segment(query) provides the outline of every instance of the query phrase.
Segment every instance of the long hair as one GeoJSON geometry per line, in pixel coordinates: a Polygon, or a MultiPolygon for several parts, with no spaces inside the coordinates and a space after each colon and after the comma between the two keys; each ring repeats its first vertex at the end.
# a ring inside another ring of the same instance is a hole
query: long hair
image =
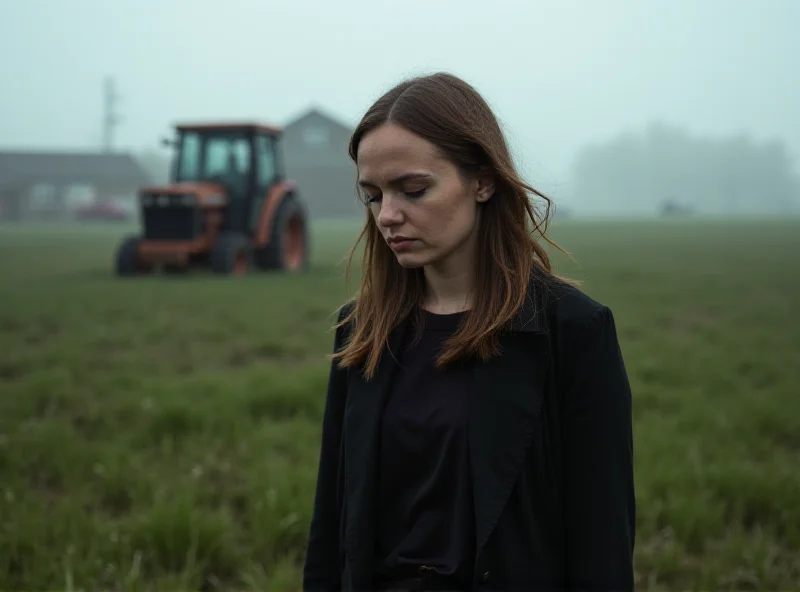
{"type": "MultiPolygon", "coordinates": [[[[466,176],[487,170],[494,175],[495,192],[489,200],[478,205],[482,208],[478,230],[474,295],[471,309],[459,330],[446,343],[437,363],[440,367],[473,354],[484,360],[499,353],[499,333],[506,328],[524,302],[532,272],[545,279],[558,277],[553,272],[548,254],[533,234],[537,233],[546,241],[563,252],[546,234],[552,203],[550,199],[523,181],[516,171],[504,135],[489,105],[471,85],[446,72],[405,80],[388,91],[370,107],[352,134],[348,154],[356,163],[359,144],[364,135],[385,123],[397,124],[432,143],[466,176]],[[530,194],[538,196],[546,204],[543,214],[532,205],[530,194]]],[[[331,356],[342,367],[354,367],[363,363],[364,377],[373,378],[389,333],[421,304],[426,289],[422,269],[406,269],[401,266],[377,229],[371,214],[368,210],[366,222],[350,252],[347,267],[348,279],[353,256],[360,241],[366,236],[361,285],[350,311],[335,327],[350,323],[349,339],[345,346],[331,356]]]]}

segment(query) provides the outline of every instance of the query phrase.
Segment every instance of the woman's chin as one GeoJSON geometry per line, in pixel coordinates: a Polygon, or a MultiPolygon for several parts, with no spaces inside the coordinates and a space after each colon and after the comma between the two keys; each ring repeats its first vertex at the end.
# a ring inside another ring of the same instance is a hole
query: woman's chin
{"type": "Polygon", "coordinates": [[[403,268],[410,269],[418,268],[424,266],[426,262],[418,253],[396,253],[396,259],[403,268]]]}

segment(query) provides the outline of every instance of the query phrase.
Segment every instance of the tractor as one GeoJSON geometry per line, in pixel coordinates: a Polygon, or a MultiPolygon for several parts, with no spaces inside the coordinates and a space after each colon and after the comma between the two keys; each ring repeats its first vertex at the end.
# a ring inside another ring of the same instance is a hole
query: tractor
{"type": "Polygon", "coordinates": [[[147,274],[158,268],[168,273],[181,273],[192,267],[205,267],[219,275],[241,275],[250,270],[274,270],[292,273],[307,270],[309,245],[307,212],[295,183],[284,176],[280,128],[260,123],[200,124],[176,124],[176,138],[162,142],[175,150],[170,182],[163,186],[142,187],[138,193],[141,233],[124,238],[116,253],[116,273],[122,276],[147,274]]]}

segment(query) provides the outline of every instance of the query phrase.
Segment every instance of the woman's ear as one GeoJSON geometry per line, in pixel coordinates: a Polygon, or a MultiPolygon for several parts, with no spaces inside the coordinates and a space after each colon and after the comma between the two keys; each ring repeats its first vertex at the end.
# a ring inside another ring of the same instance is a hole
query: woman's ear
{"type": "Polygon", "coordinates": [[[493,173],[487,170],[481,170],[476,176],[476,200],[479,202],[486,202],[495,194],[495,181],[493,173]]]}

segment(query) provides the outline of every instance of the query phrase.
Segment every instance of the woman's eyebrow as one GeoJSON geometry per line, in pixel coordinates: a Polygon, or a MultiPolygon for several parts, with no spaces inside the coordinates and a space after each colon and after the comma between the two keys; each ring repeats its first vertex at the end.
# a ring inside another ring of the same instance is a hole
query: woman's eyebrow
{"type": "MultiPolygon", "coordinates": [[[[395,186],[410,180],[418,180],[430,178],[432,175],[425,173],[405,173],[389,180],[389,184],[395,186]]],[[[360,187],[366,187],[368,186],[375,187],[378,185],[367,179],[360,179],[358,183],[360,187]]]]}

